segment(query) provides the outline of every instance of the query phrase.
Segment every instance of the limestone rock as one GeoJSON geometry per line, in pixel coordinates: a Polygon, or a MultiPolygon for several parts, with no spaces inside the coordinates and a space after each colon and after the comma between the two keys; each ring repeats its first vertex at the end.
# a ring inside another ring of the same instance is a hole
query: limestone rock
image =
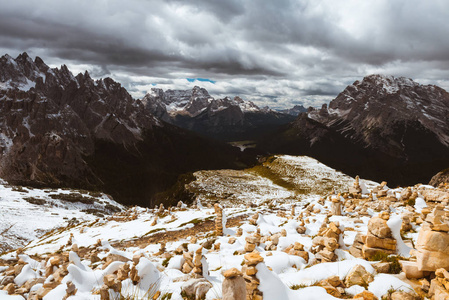
{"type": "Polygon", "coordinates": [[[241,272],[235,268],[229,270],[224,273],[225,278],[222,284],[222,300],[246,300],[246,283],[242,276],[241,272]]]}
{"type": "Polygon", "coordinates": [[[391,230],[388,226],[386,220],[383,219],[379,217],[372,217],[368,223],[368,231],[373,235],[379,238],[391,238],[392,236],[391,230]]]}
{"type": "Polygon", "coordinates": [[[190,297],[194,299],[204,299],[204,298],[206,294],[212,286],[212,284],[207,281],[207,280],[203,278],[200,278],[196,279],[190,279],[183,284],[181,288],[182,292],[184,292],[188,298],[189,297],[190,297]]]}
{"type": "Polygon", "coordinates": [[[366,269],[361,265],[355,265],[348,273],[348,274],[345,279],[345,285],[348,287],[355,285],[365,286],[374,280],[374,279],[373,275],[366,271],[366,269]]]}

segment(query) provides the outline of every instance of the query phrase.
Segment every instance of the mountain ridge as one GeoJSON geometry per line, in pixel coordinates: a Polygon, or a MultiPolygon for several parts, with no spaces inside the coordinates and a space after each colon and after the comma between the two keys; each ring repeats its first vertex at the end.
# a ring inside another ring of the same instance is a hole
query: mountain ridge
{"type": "Polygon", "coordinates": [[[377,180],[387,179],[394,184],[406,185],[421,182],[428,182],[433,175],[449,164],[449,150],[447,142],[449,135],[448,123],[449,109],[449,94],[444,89],[430,85],[421,85],[410,79],[378,75],[369,75],[361,81],[356,81],[339,94],[329,105],[324,104],[320,109],[310,108],[307,113],[302,114],[294,121],[260,142],[260,147],[274,153],[281,153],[310,155],[329,165],[340,169],[352,176],[359,173],[366,178],[377,180]]]}
{"type": "Polygon", "coordinates": [[[294,120],[294,116],[285,113],[273,111],[267,107],[260,108],[251,101],[246,102],[241,98],[237,96],[232,99],[228,97],[220,99],[216,99],[211,96],[206,89],[196,86],[189,90],[168,90],[164,91],[158,88],[152,88],[150,92],[143,97],[142,102],[148,111],[157,117],[167,122],[175,125],[195,132],[203,136],[224,141],[231,141],[253,139],[257,138],[267,132],[271,132],[277,127],[294,120]]]}
{"type": "Polygon", "coordinates": [[[74,76],[64,64],[61,68],[50,68],[39,58],[33,60],[24,52],[15,59],[5,55],[0,60],[0,124],[1,132],[0,155],[0,177],[17,184],[52,186],[63,186],[92,189],[103,189],[119,200],[132,204],[151,205],[150,198],[174,184],[180,174],[205,168],[244,167],[251,160],[238,150],[230,146],[208,140],[159,120],[147,112],[140,100],[135,100],[120,84],[109,78],[94,81],[87,72],[74,76]]]}

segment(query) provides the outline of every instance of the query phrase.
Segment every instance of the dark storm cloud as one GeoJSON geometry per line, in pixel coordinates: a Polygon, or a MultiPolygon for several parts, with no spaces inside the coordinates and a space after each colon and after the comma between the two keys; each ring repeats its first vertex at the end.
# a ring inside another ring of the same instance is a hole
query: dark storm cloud
{"type": "Polygon", "coordinates": [[[0,0],[0,49],[14,56],[26,50],[31,56],[39,55],[49,64],[65,63],[77,69],[87,68],[94,77],[111,76],[119,80],[138,97],[154,85],[164,88],[189,88],[184,78],[210,78],[217,81],[215,86],[205,86],[217,95],[242,95],[263,105],[278,102],[289,106],[307,96],[303,103],[310,105],[329,100],[348,84],[372,72],[384,73],[399,76],[404,75],[449,88],[449,47],[447,13],[449,9],[449,1],[390,0],[368,1],[296,0],[261,1],[221,0],[169,0],[91,1],[83,0],[70,2],[53,0],[35,1],[16,0],[12,1],[0,0]]]}

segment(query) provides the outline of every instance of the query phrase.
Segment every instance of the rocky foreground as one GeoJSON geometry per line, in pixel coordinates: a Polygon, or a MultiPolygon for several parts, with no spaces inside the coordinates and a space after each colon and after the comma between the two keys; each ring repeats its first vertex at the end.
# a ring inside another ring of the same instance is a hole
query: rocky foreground
{"type": "MultiPolygon", "coordinates": [[[[293,169],[285,173],[284,183],[296,181],[297,185],[281,187],[272,182],[271,191],[284,191],[277,200],[274,192],[264,198],[257,194],[268,189],[252,190],[254,202],[250,193],[241,193],[238,198],[223,194],[223,184],[213,191],[214,184],[205,180],[196,183],[197,192],[203,193],[192,206],[180,203],[176,207],[147,209],[136,206],[112,215],[84,221],[51,231],[21,248],[0,255],[0,299],[261,299],[449,299],[449,214],[447,210],[449,199],[449,186],[443,184],[437,188],[422,184],[401,188],[389,188],[386,182],[376,184],[356,178],[327,191],[288,193],[308,183],[292,176],[293,169]],[[221,201],[225,196],[231,201],[221,201]]],[[[243,175],[229,172],[227,184],[236,185],[231,179],[243,175]]],[[[317,163],[315,169],[329,170],[317,163]]],[[[294,157],[280,157],[286,161],[294,157]]]]}

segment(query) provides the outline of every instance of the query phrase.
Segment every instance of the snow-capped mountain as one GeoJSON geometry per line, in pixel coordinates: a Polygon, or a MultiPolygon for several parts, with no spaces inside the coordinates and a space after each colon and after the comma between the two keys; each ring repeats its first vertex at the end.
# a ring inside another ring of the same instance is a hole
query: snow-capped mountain
{"type": "Polygon", "coordinates": [[[276,112],[266,107],[261,109],[251,101],[245,101],[239,97],[218,99],[212,98],[206,89],[196,86],[191,90],[169,90],[165,91],[154,87],[141,101],[149,111],[159,118],[174,125],[194,131],[204,136],[227,141],[234,140],[252,139],[257,137],[264,133],[274,130],[280,125],[285,124],[293,120],[292,116],[282,113],[276,112]]]}
{"type": "Polygon", "coordinates": [[[431,85],[421,85],[408,78],[377,75],[371,75],[350,85],[327,105],[300,115],[297,119],[264,143],[272,151],[286,151],[290,153],[306,153],[353,175],[359,168],[362,176],[378,180],[384,178],[389,179],[396,184],[409,184],[419,182],[428,182],[431,176],[449,165],[449,93],[441,88],[431,85]]]}
{"type": "Polygon", "coordinates": [[[74,76],[65,65],[60,68],[50,68],[38,56],[34,61],[24,52],[14,59],[7,55],[0,57],[0,176],[12,183],[27,185],[65,186],[100,189],[105,189],[119,200],[138,199],[144,204],[151,195],[164,189],[173,184],[179,174],[199,169],[222,166],[232,166],[236,157],[233,149],[199,138],[160,121],[146,110],[141,102],[132,98],[120,84],[109,78],[94,80],[86,73],[74,76]],[[178,146],[190,154],[178,150],[178,146]]]}
{"type": "Polygon", "coordinates": [[[295,116],[298,116],[300,113],[307,112],[307,108],[306,108],[302,105],[296,105],[293,107],[288,109],[280,110],[280,112],[295,116]]]}

